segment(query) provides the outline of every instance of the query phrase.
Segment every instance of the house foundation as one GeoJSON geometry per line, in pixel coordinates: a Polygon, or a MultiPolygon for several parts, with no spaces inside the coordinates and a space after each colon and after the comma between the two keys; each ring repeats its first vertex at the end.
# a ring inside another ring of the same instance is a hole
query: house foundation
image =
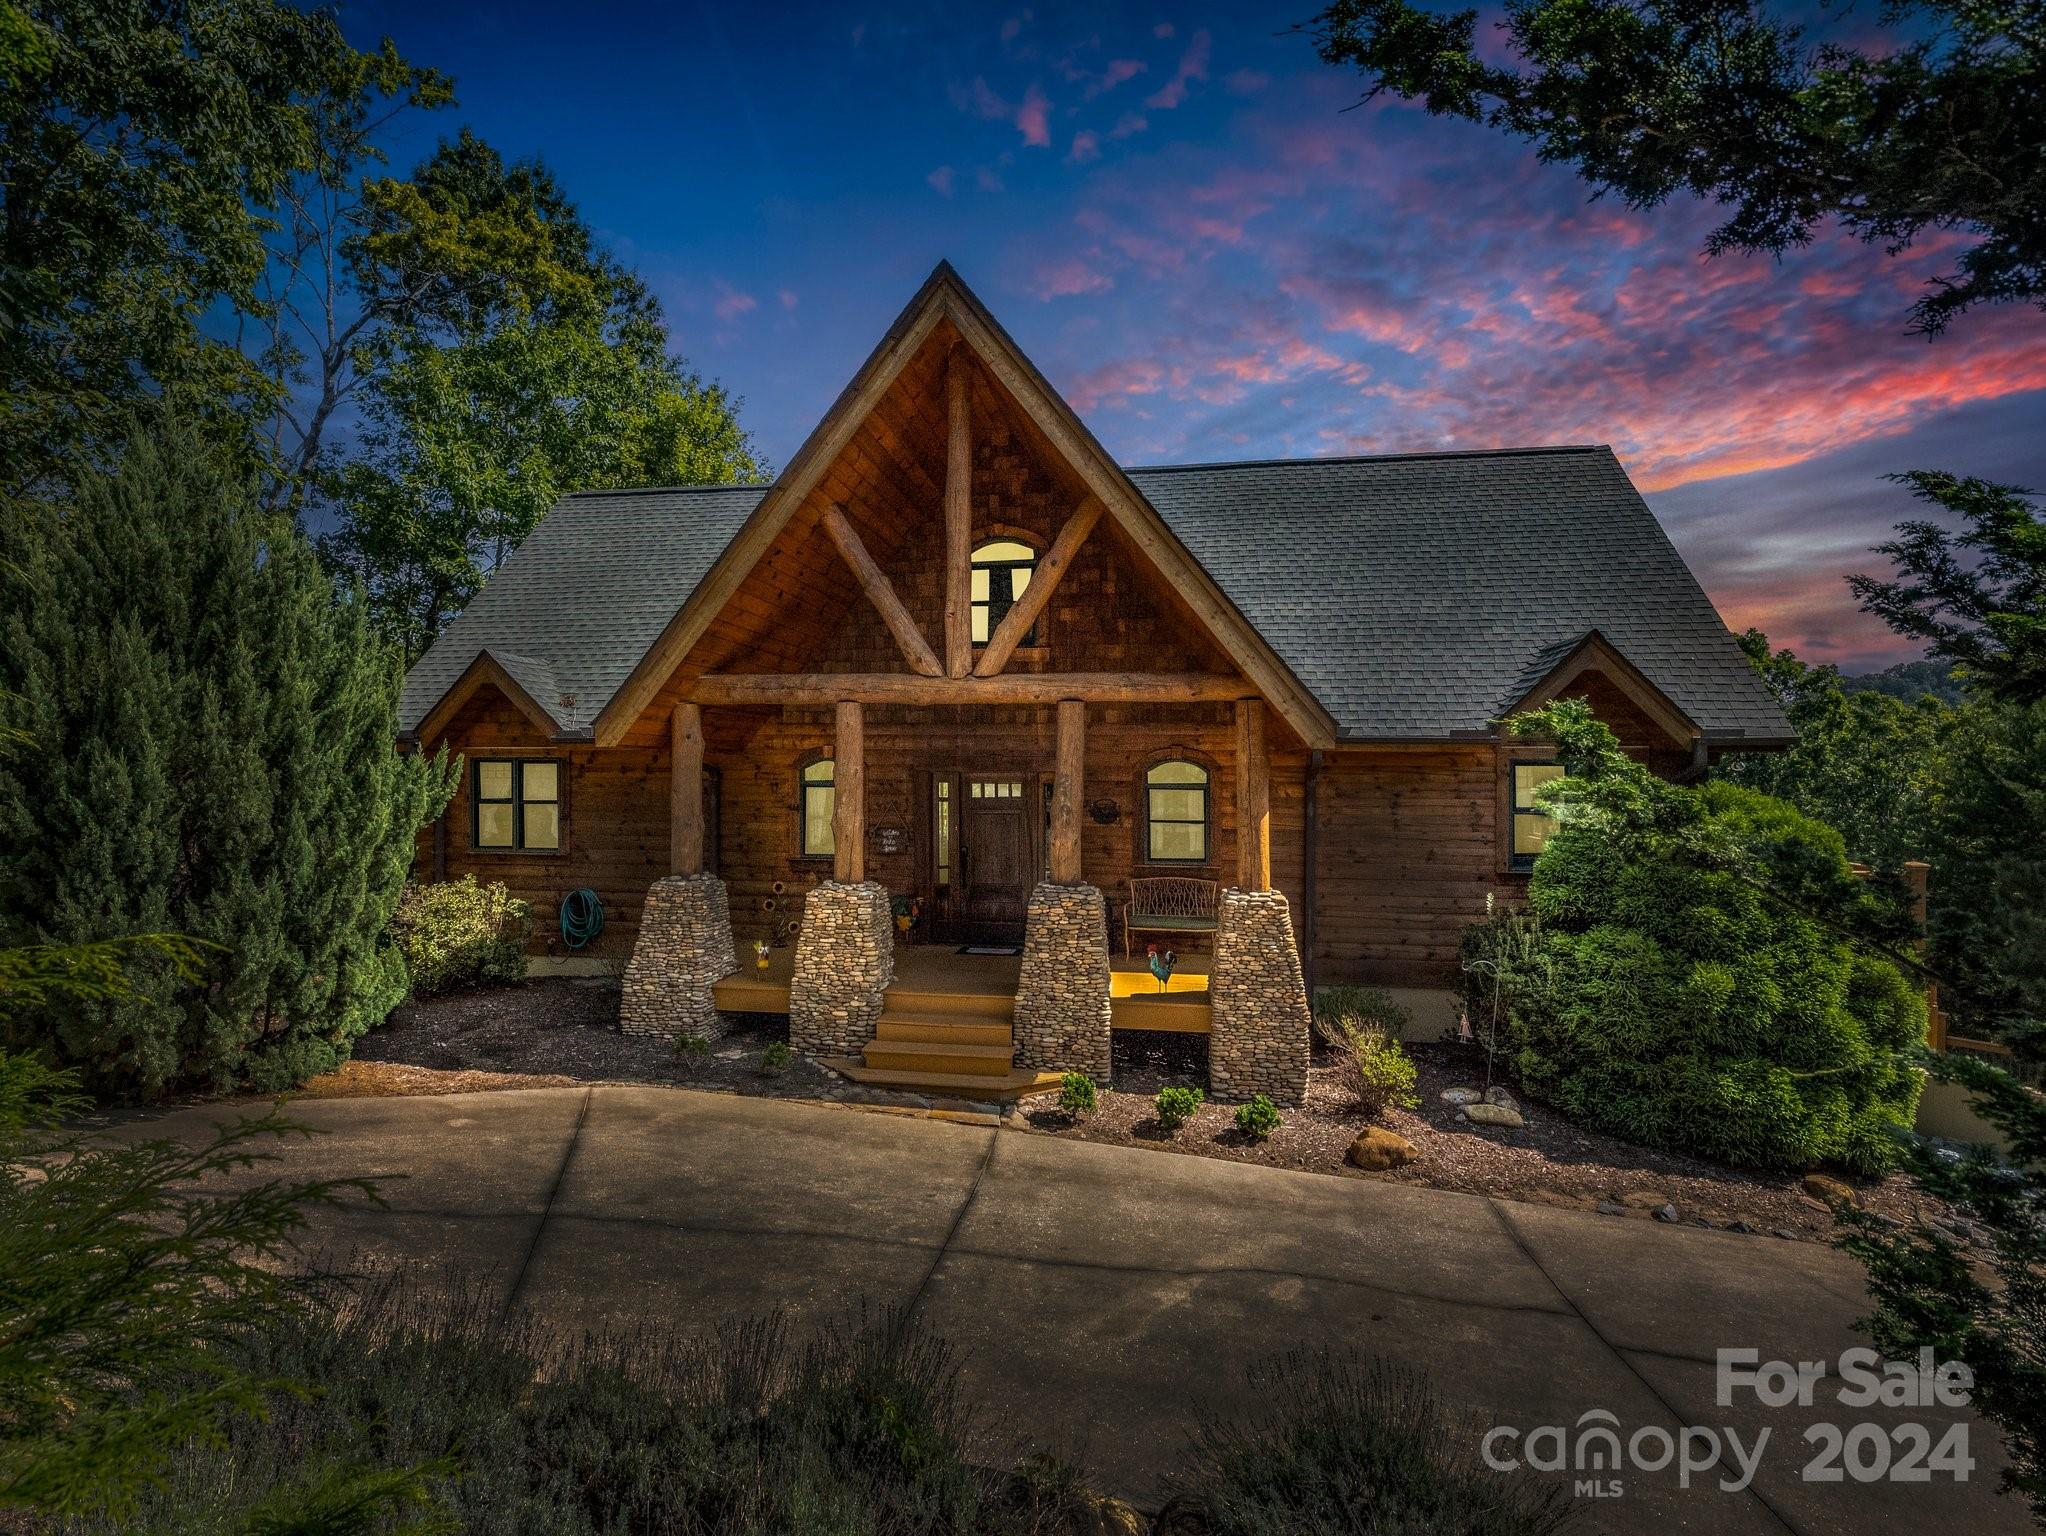
{"type": "Polygon", "coordinates": [[[1210,1040],[1210,1084],[1217,1097],[1245,1100],[1261,1092],[1279,1106],[1298,1106],[1304,1097],[1309,1066],[1309,1006],[1286,898],[1279,891],[1230,888],[1221,892],[1210,994],[1212,1025],[1210,1040]]]}
{"type": "Polygon", "coordinates": [[[873,881],[845,882],[831,880],[815,885],[805,897],[802,922],[797,938],[789,997],[790,1047],[811,1055],[858,1056],[873,1037],[886,990],[894,976],[894,925],[887,887],[873,881]]]}
{"type": "Polygon", "coordinates": [[[1105,1086],[1111,1075],[1111,991],[1106,902],[1102,892],[1093,885],[1039,882],[1028,897],[1023,955],[1014,1012],[1014,1063],[1041,1070],[1084,1072],[1105,1086]]]}
{"type": "Polygon", "coordinates": [[[714,984],[737,969],[728,897],[724,881],[710,874],[660,878],[647,891],[633,953],[624,977],[620,1009],[620,1029],[628,1034],[695,1035],[714,1040],[724,1032],[713,994],[714,984]]]}

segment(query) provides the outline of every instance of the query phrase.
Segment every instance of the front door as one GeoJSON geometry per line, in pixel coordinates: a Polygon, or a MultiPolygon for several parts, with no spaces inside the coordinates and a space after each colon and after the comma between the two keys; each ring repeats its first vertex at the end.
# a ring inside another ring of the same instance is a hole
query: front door
{"type": "Polygon", "coordinates": [[[1036,841],[1031,813],[1035,799],[1032,780],[1026,776],[962,775],[959,882],[953,905],[958,936],[966,942],[1019,943],[1023,935],[1027,900],[1034,878],[1036,841]]]}

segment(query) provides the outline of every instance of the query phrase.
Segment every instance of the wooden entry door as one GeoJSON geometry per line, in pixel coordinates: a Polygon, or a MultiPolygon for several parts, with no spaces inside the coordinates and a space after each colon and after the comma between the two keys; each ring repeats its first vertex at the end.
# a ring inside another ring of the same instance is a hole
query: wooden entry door
{"type": "Polygon", "coordinates": [[[964,942],[1020,942],[1023,935],[1027,902],[1037,865],[1035,824],[1031,813],[1036,801],[1033,778],[1023,775],[962,775],[959,887],[954,900],[955,924],[964,942]]]}

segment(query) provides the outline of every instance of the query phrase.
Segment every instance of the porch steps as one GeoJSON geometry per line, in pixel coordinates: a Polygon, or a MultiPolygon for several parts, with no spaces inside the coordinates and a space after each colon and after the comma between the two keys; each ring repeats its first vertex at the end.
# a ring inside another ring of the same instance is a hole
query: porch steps
{"type": "Polygon", "coordinates": [[[868,1042],[863,1051],[864,1064],[875,1070],[927,1072],[965,1076],[997,1077],[1007,1074],[1013,1066],[1013,1045],[1006,1040],[1001,1044],[954,1043],[919,1040],[904,1041],[876,1038],[868,1042]]]}
{"type": "Polygon", "coordinates": [[[921,1042],[942,1045],[976,1045],[997,1046],[1009,1051],[1012,1040],[1012,1026],[1009,1021],[983,1017],[952,1018],[941,1015],[910,1010],[889,1009],[882,1013],[876,1025],[876,1039],[893,1043],[921,1042]]]}
{"type": "Polygon", "coordinates": [[[1014,996],[1006,992],[994,994],[910,989],[898,982],[890,986],[883,995],[884,1017],[907,1018],[911,1016],[957,1022],[997,1021],[1005,1026],[1013,1020],[1014,996]]]}
{"type": "Polygon", "coordinates": [[[822,1057],[823,1064],[850,1080],[864,1085],[957,1097],[975,1101],[1008,1101],[1032,1094],[1059,1091],[1060,1074],[1036,1072],[1026,1068],[1012,1068],[1000,1076],[921,1071],[893,1068],[875,1070],[856,1057],[822,1057]]]}

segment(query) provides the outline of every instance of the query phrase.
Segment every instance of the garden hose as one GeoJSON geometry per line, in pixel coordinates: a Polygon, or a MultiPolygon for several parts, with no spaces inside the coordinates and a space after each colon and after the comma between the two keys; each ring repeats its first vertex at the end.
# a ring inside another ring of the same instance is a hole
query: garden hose
{"type": "Polygon", "coordinates": [[[560,908],[560,926],[564,940],[571,948],[580,949],[595,940],[604,930],[604,914],[601,901],[595,890],[585,887],[571,892],[563,899],[560,908]]]}

